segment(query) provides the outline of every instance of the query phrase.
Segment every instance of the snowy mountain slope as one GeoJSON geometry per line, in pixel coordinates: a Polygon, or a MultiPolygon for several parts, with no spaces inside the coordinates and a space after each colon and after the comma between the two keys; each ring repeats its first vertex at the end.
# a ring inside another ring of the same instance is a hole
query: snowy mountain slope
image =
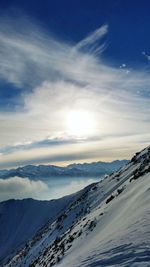
{"type": "Polygon", "coordinates": [[[92,266],[91,267],[109,266],[120,267],[150,266],[150,212],[149,208],[150,194],[150,146],[140,153],[136,154],[129,163],[117,172],[98,183],[93,184],[89,186],[76,195],[76,199],[72,203],[68,204],[59,217],[51,223],[50,222],[33,237],[8,263],[3,266],[20,267],[26,266],[35,267],[51,266],[70,267],[92,266]]]}
{"type": "Polygon", "coordinates": [[[0,262],[9,254],[16,251],[20,247],[18,246],[22,245],[29,240],[28,239],[33,237],[38,230],[48,222],[52,223],[62,210],[72,201],[74,201],[75,195],[71,195],[57,200],[45,201],[39,201],[31,199],[17,200],[11,200],[5,201],[0,203],[0,241],[1,239],[0,246],[0,262]]]}
{"type": "Polygon", "coordinates": [[[62,167],[50,165],[37,165],[39,166],[29,165],[9,170],[4,170],[0,171],[0,178],[7,178],[16,176],[21,177],[27,177],[33,179],[37,179],[42,178],[47,179],[50,177],[62,177],[66,176],[75,177],[81,177],[79,176],[86,177],[94,176],[109,174],[117,170],[128,162],[127,160],[115,160],[117,161],[109,162],[97,162],[93,163],[75,164],[69,165],[66,167],[62,167]]]}
{"type": "Polygon", "coordinates": [[[119,266],[150,266],[150,226],[149,222],[150,216],[149,211],[150,193],[146,183],[150,183],[150,175],[145,175],[144,179],[134,185],[132,184],[129,192],[125,192],[120,195],[119,200],[114,200],[108,208],[104,207],[105,216],[101,216],[100,220],[98,214],[95,214],[91,221],[95,220],[94,231],[82,239],[77,241],[75,245],[70,252],[58,266],[64,267],[67,266],[79,266],[119,266]]]}

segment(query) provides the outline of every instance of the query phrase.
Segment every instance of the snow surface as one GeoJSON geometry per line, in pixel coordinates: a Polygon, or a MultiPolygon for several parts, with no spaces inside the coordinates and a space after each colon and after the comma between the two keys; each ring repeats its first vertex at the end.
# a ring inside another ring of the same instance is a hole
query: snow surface
{"type": "Polygon", "coordinates": [[[71,267],[99,267],[103,266],[120,267],[150,267],[150,211],[149,207],[150,199],[150,146],[140,153],[136,154],[127,165],[115,173],[107,177],[98,183],[92,184],[74,195],[74,200],[66,205],[62,212],[53,221],[48,223],[30,239],[22,249],[3,266],[10,267],[42,267],[46,266],[71,267]]]}
{"type": "Polygon", "coordinates": [[[105,207],[105,216],[102,216],[93,232],[77,242],[76,246],[71,251],[58,266],[62,267],[69,266],[73,267],[88,266],[94,267],[99,266],[150,266],[150,211],[149,207],[150,199],[150,175],[148,174],[143,177],[141,181],[133,183],[129,188],[127,185],[126,191],[122,193],[119,198],[115,200],[107,209],[105,207]]]}

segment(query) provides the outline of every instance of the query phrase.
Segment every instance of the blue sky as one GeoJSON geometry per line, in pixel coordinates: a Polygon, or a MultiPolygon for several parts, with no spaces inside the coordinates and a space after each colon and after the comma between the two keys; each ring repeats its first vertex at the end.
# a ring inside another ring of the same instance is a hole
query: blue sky
{"type": "Polygon", "coordinates": [[[0,7],[0,111],[0,168],[4,168],[32,163],[36,164],[43,163],[68,164],[74,161],[82,161],[111,160],[118,158],[129,158],[135,151],[149,144],[150,114],[149,109],[150,91],[149,87],[150,81],[149,75],[150,67],[150,38],[149,34],[150,24],[149,15],[150,1],[123,1],[119,0],[91,1],[22,1],[18,0],[11,1],[1,0],[0,7]]]}
{"type": "Polygon", "coordinates": [[[30,1],[24,1],[16,0],[12,1],[5,0],[1,0],[1,14],[5,13],[9,14],[14,18],[18,15],[23,13],[33,19],[42,26],[57,36],[65,40],[77,42],[84,38],[88,34],[93,31],[101,25],[105,24],[109,24],[109,36],[107,37],[108,47],[104,54],[107,60],[113,60],[113,64],[120,64],[125,61],[133,65],[138,64],[148,65],[141,53],[141,51],[149,51],[150,42],[149,31],[150,25],[149,14],[150,4],[148,0],[140,1],[106,0],[95,0],[71,1],[67,0],[59,1],[39,1],[34,0],[30,1]]]}

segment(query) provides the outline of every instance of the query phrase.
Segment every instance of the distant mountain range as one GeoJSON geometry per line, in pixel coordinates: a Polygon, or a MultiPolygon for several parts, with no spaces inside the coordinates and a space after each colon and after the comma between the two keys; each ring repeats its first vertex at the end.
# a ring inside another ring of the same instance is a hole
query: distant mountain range
{"type": "Polygon", "coordinates": [[[72,164],[65,167],[61,167],[52,165],[37,165],[39,166],[32,165],[28,165],[26,166],[8,170],[0,170],[0,178],[6,179],[4,178],[6,178],[18,176],[19,177],[27,177],[31,179],[47,179],[51,177],[95,177],[102,176],[108,174],[110,174],[123,166],[128,163],[128,160],[115,160],[117,161],[107,162],[96,162],[90,163],[76,164],[72,164]]]}

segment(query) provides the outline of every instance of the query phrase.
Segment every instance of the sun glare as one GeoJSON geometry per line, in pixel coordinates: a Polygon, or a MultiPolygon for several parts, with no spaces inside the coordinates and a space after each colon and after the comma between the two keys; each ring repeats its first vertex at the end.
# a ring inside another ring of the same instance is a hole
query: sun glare
{"type": "Polygon", "coordinates": [[[96,128],[96,121],[92,113],[91,113],[87,111],[72,111],[68,114],[67,123],[67,127],[69,134],[74,135],[80,137],[85,137],[93,134],[96,128]]]}

